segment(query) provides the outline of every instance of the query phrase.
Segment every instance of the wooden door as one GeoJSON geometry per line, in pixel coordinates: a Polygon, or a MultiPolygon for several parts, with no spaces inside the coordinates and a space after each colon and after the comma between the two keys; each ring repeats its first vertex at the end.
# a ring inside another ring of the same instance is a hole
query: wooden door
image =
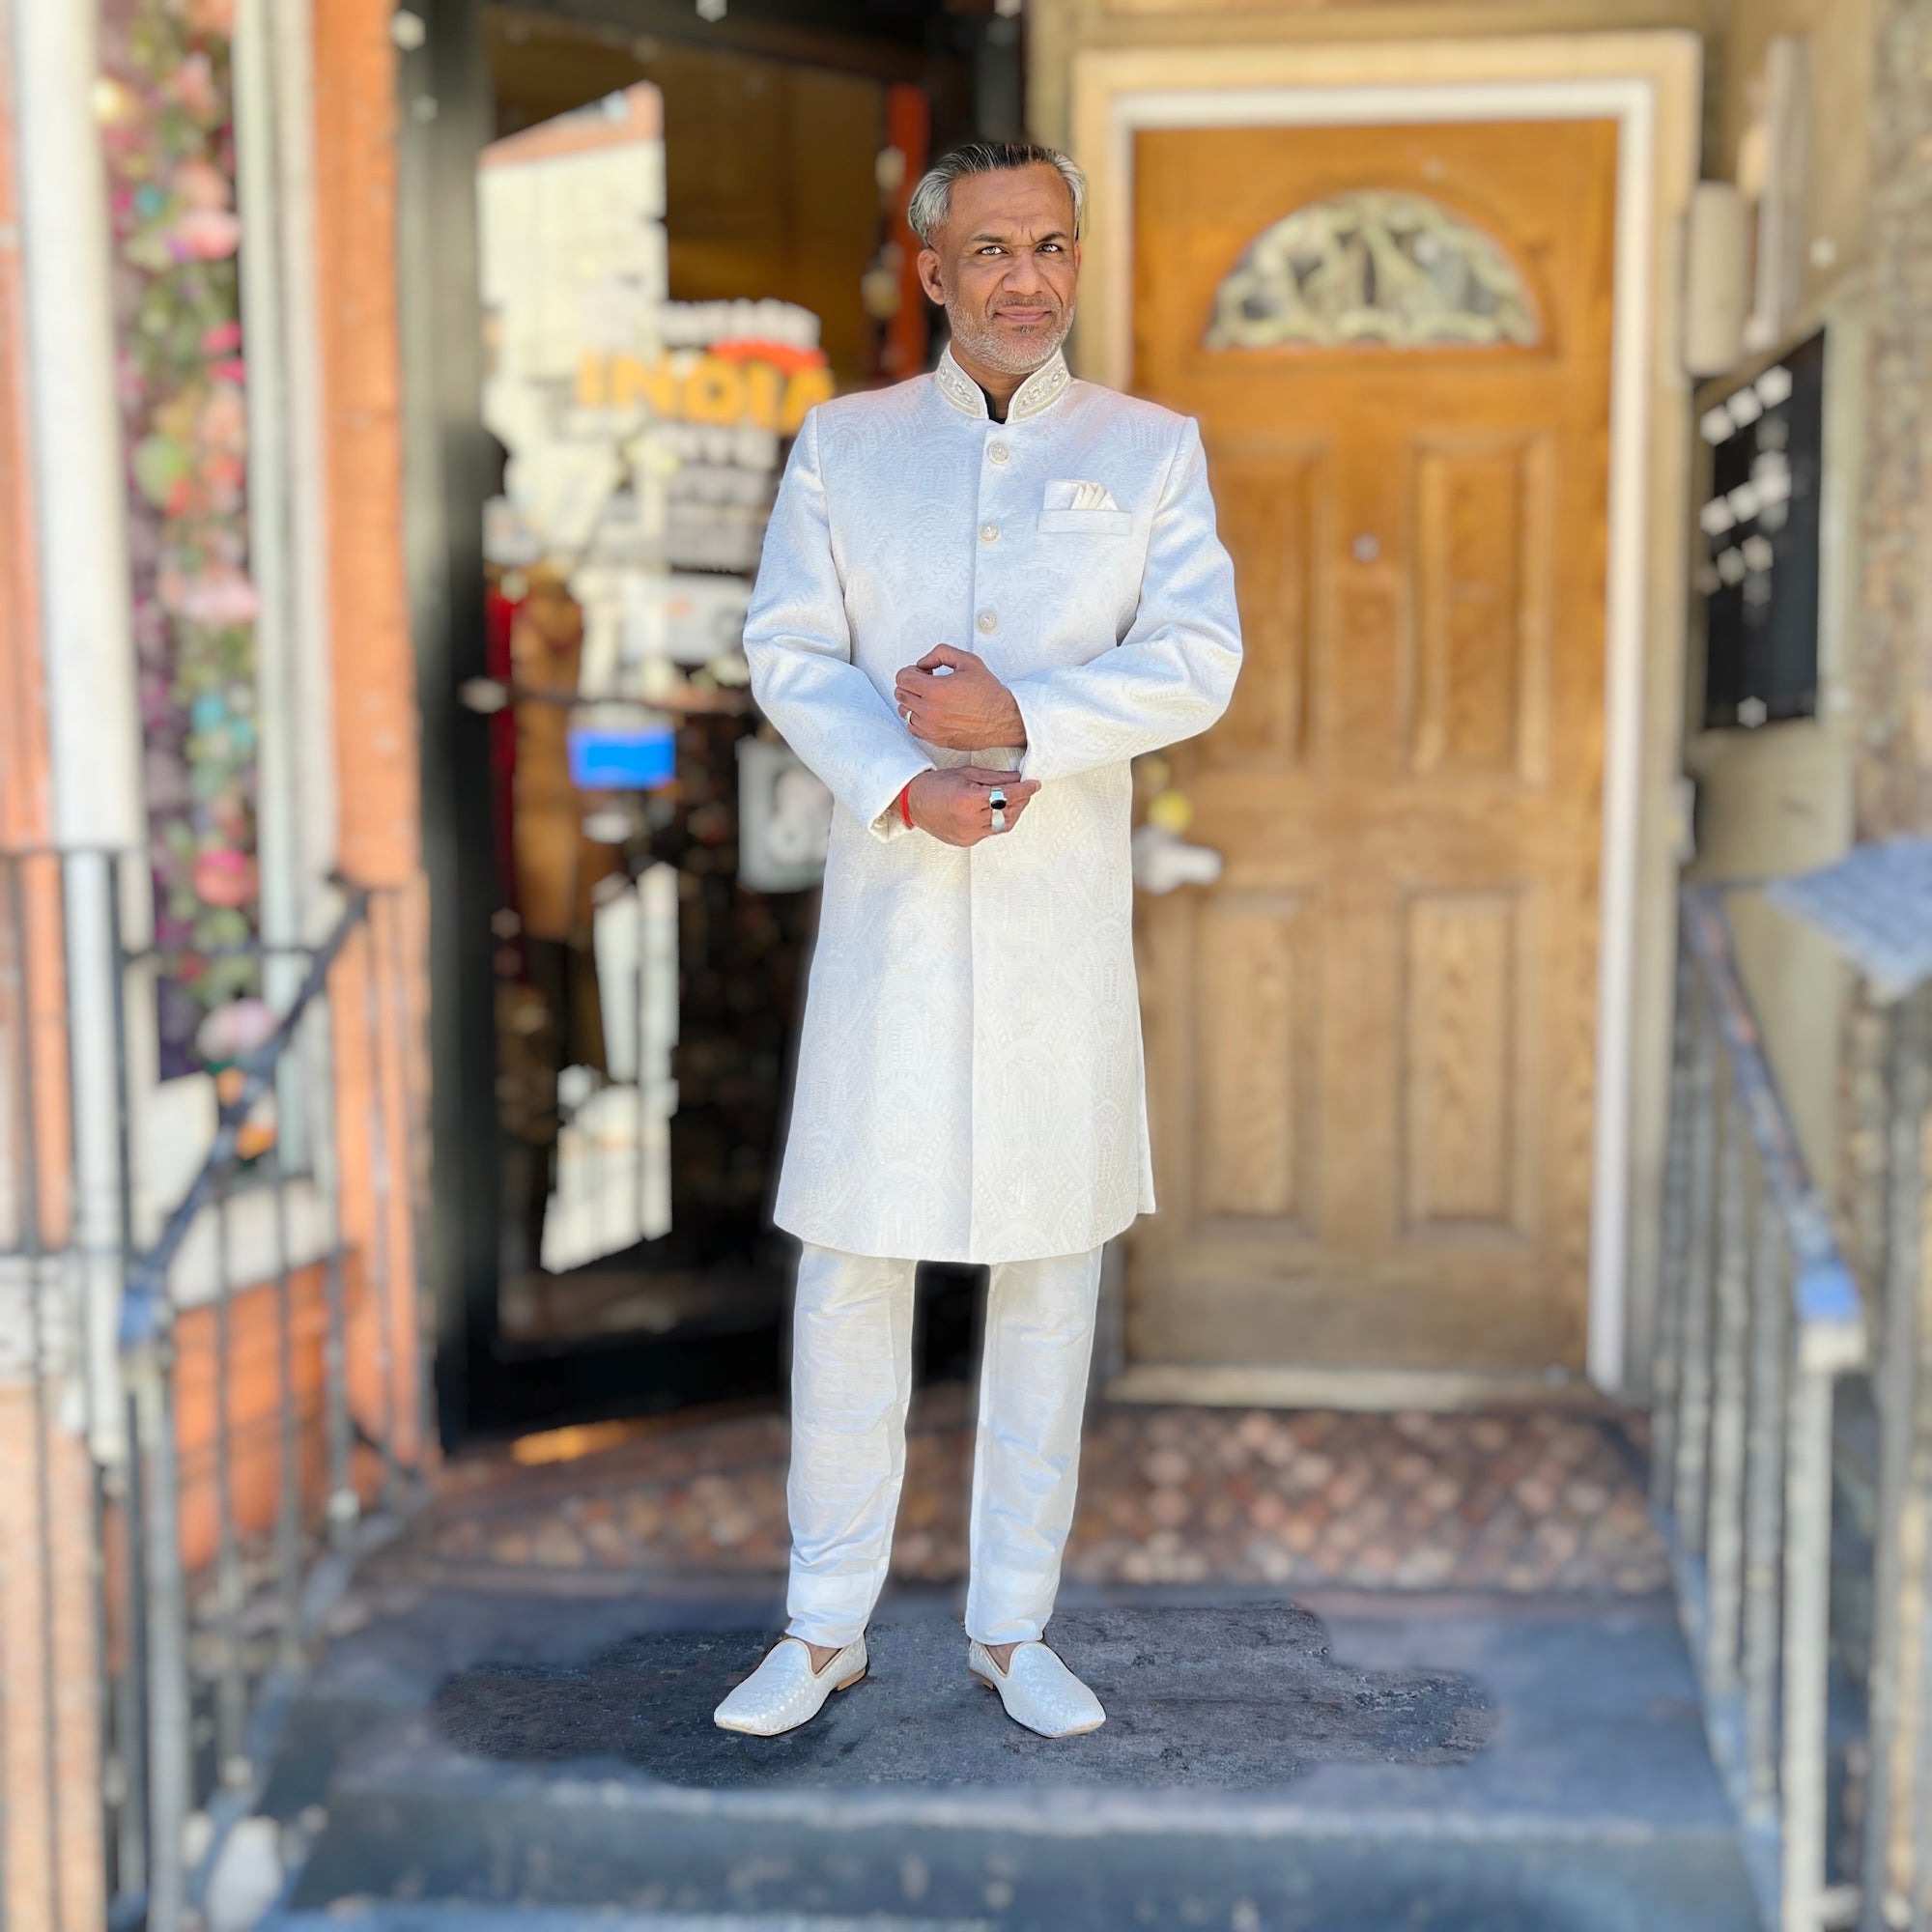
{"type": "Polygon", "coordinates": [[[1248,660],[1229,716],[1172,760],[1196,814],[1189,837],[1225,854],[1221,883],[1143,900],[1140,936],[1159,1212],[1135,1240],[1129,1281],[1129,1350],[1135,1361],[1463,1371],[1581,1370],[1585,1344],[1605,672],[1605,555],[1615,131],[1608,122],[1163,131],[1137,137],[1136,388],[1201,419],[1225,537],[1236,566],[1248,660]]]}

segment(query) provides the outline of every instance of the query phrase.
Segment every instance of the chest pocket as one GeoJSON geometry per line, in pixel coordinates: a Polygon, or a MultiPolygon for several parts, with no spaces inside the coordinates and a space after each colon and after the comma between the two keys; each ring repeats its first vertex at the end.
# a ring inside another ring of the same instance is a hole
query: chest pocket
{"type": "Polygon", "coordinates": [[[1118,509],[1059,509],[1047,508],[1040,513],[1037,527],[1041,534],[1123,535],[1131,529],[1133,518],[1130,512],[1118,509]]]}
{"type": "Polygon", "coordinates": [[[1122,535],[1131,527],[1131,514],[1119,508],[1108,487],[1100,482],[1071,478],[1054,478],[1045,483],[1042,508],[1037,526],[1042,534],[1122,535]]]}

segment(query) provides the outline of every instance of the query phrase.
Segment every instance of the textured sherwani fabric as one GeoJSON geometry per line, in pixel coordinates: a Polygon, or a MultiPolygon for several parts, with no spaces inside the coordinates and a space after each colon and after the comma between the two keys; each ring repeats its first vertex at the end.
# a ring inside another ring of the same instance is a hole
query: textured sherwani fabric
{"type": "MultiPolygon", "coordinates": [[[[795,1303],[788,1510],[792,1534],[787,1634],[815,1644],[843,1646],[863,1634],[887,1577],[905,1460],[905,1423],[911,1389],[915,1263],[835,1252],[807,1242],[800,1257],[795,1303]]],[[[1052,1611],[1074,1506],[1081,1428],[1089,1378],[1101,1256],[1095,1251],[992,1266],[990,1271],[969,1534],[971,1578],[964,1620],[968,1634],[983,1644],[1038,1639],[1052,1611]]]]}
{"type": "Polygon", "coordinates": [[[796,439],[769,525],[744,639],[758,706],[837,799],[775,1219],[807,1241],[869,1256],[992,1262],[1067,1255],[1096,1246],[1154,1207],[1131,932],[1130,759],[1206,729],[1226,708],[1241,658],[1232,568],[1217,535],[1199,431],[1190,419],[1070,378],[1059,356],[1023,384],[1001,423],[949,355],[933,375],[818,407],[796,439]],[[896,674],[941,642],[977,652],[1018,701],[1027,746],[965,753],[923,745],[903,724],[892,697],[896,674]],[[900,822],[895,801],[921,771],[969,763],[1013,768],[1041,786],[1010,830],[960,850],[900,822]]]}

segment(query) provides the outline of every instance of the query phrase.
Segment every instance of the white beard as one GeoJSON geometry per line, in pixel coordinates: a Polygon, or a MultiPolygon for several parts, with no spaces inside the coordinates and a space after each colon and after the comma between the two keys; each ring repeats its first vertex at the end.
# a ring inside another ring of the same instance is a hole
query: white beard
{"type": "Polygon", "coordinates": [[[1016,344],[991,327],[966,316],[950,301],[946,309],[952,341],[982,365],[1006,375],[1027,376],[1048,363],[1070,332],[1075,307],[1070,303],[1053,326],[1027,344],[1016,344]]]}

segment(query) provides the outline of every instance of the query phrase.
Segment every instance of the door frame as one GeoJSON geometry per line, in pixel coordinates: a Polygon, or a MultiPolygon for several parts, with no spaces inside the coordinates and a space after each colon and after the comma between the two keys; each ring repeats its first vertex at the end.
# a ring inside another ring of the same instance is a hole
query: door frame
{"type": "MultiPolygon", "coordinates": [[[[1081,50],[1071,60],[1070,144],[1087,168],[1092,193],[1076,357],[1082,371],[1118,389],[1131,387],[1135,133],[1147,128],[1611,118],[1618,126],[1605,612],[1605,733],[1586,1371],[1606,1394],[1640,1394],[1646,1385],[1666,1127],[1678,864],[1687,836],[1680,773],[1686,630],[1691,394],[1677,355],[1683,218],[1698,172],[1702,49],[1693,32],[1659,30],[1371,43],[1264,44],[1081,50]]],[[[1212,1400],[1216,1371],[1160,1370],[1163,1397],[1212,1400]]]]}

